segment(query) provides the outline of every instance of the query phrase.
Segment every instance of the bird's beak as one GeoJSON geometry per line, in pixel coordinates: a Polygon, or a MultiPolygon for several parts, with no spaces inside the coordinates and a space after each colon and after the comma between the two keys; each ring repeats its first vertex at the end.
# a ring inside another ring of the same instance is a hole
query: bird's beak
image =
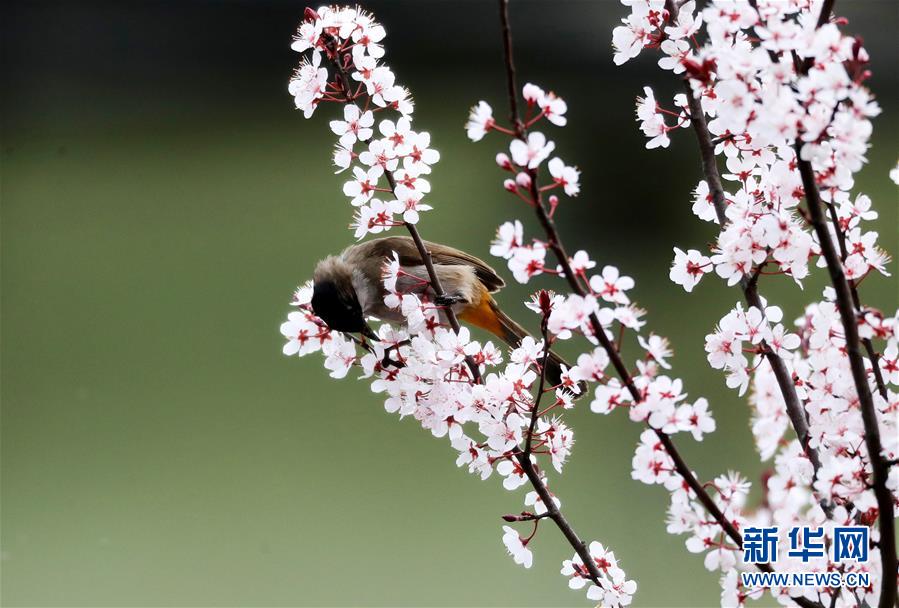
{"type": "Polygon", "coordinates": [[[376,342],[380,340],[376,333],[372,329],[366,321],[363,325],[363,328],[360,333],[367,338],[376,342]]]}

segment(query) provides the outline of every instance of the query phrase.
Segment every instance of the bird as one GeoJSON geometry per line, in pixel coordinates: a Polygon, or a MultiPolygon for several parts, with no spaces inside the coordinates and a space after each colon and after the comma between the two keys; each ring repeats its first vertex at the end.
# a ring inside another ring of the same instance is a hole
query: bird
{"type": "MultiPolygon", "coordinates": [[[[379,338],[365,320],[368,316],[395,325],[406,323],[400,310],[389,308],[384,301],[387,292],[382,278],[385,261],[397,258],[401,267],[396,286],[398,292],[426,295],[435,305],[452,309],[459,320],[487,331],[513,348],[518,348],[530,333],[504,312],[492,295],[505,287],[505,282],[492,267],[477,257],[448,245],[423,241],[424,246],[429,253],[437,276],[444,293],[438,297],[430,284],[429,276],[421,254],[413,239],[407,236],[394,236],[369,240],[349,246],[339,255],[326,257],[317,263],[313,275],[313,291],[311,302],[313,312],[333,330],[346,333],[358,333],[376,342],[379,338]]],[[[545,376],[552,386],[561,385],[563,369],[571,367],[551,349],[547,354],[545,376]]]]}

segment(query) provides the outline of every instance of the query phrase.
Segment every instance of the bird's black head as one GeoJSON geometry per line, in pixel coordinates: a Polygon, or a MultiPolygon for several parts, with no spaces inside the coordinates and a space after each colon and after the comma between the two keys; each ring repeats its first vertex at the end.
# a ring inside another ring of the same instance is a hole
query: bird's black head
{"type": "Polygon", "coordinates": [[[360,303],[352,286],[342,287],[329,278],[314,282],[313,293],[311,304],[314,312],[319,317],[333,330],[354,333],[364,333],[372,331],[367,326],[360,303]]]}

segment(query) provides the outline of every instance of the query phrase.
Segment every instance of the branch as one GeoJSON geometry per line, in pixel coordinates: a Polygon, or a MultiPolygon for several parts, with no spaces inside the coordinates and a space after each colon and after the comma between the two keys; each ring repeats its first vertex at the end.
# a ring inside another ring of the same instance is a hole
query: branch
{"type": "Polygon", "coordinates": [[[808,161],[799,160],[802,143],[797,139],[796,153],[812,225],[817,235],[833,286],[846,340],[846,351],[858,396],[863,423],[865,430],[864,437],[873,473],[873,490],[878,504],[881,542],[880,547],[883,576],[879,608],[891,608],[896,602],[896,582],[897,558],[892,495],[886,485],[889,466],[883,456],[879,425],[863,359],[859,348],[860,342],[855,311],[849,286],[825,221],[813,170],[808,161]]]}
{"type": "Polygon", "coordinates": [[[546,376],[546,367],[550,352],[549,343],[549,335],[548,326],[549,310],[545,310],[543,314],[543,318],[541,322],[541,331],[544,343],[542,356],[539,382],[537,395],[534,401],[530,422],[526,437],[524,455],[529,457],[531,453],[533,436],[539,415],[539,408],[544,392],[546,376]]]}
{"type": "MultiPolygon", "coordinates": [[[[720,509],[686,463],[668,434],[654,428],[654,432],[673,461],[676,469],[710,514],[734,543],[742,550],[743,542],[742,535],[720,509]]],[[[535,213],[547,237],[547,241],[563,271],[563,275],[573,292],[583,297],[588,295],[570,266],[569,257],[553,220],[544,206],[538,184],[536,169],[526,169],[530,180],[530,194],[533,200],[535,213]]],[[[527,140],[527,130],[518,115],[516,74],[508,12],[508,0],[499,0],[510,111],[510,119],[518,139],[527,140]]],[[[593,332],[610,359],[620,379],[627,388],[635,402],[640,402],[643,398],[618,351],[608,338],[597,316],[591,313],[589,321],[593,332]]],[[[822,608],[822,604],[803,598],[791,598],[803,608],[822,608]]],[[[769,564],[756,564],[761,571],[771,571],[769,564]]]]}
{"type": "MultiPolygon", "coordinates": [[[[689,80],[684,79],[684,86],[690,112],[691,124],[696,135],[701,155],[703,172],[721,228],[725,227],[728,222],[726,215],[726,200],[718,168],[712,140],[699,99],[695,97],[689,80]]],[[[788,416],[804,451],[813,465],[816,478],[821,465],[817,451],[809,445],[810,437],[806,414],[796,392],[792,377],[783,359],[762,340],[761,344],[764,356],[770,364],[786,406],[788,416]]],[[[739,283],[748,306],[758,308],[764,315],[764,308],[758,291],[757,282],[745,274],[739,283]]]]}
{"type": "MultiPolygon", "coordinates": [[[[426,269],[431,287],[438,298],[445,295],[433,263],[431,254],[424,243],[415,224],[403,222],[413,241],[426,269]]],[[[345,68],[342,64],[342,57],[349,57],[349,55],[342,55],[340,50],[332,45],[333,39],[327,44],[329,52],[328,58],[334,69],[344,94],[344,103],[357,105],[351,95],[351,84],[345,68]]],[[[457,318],[451,306],[447,306],[442,309],[453,331],[458,334],[461,328],[457,318]]],[[[466,356],[465,360],[475,382],[480,382],[480,374],[477,363],[470,356],[466,356]]],[[[395,196],[396,183],[392,172],[385,167],[384,172],[391,191],[395,196]]]]}
{"type": "MultiPolygon", "coordinates": [[[[879,608],[892,608],[897,602],[897,587],[896,583],[897,559],[893,497],[887,483],[890,465],[883,455],[877,414],[861,353],[856,311],[861,306],[857,291],[849,285],[825,219],[819,192],[811,163],[801,158],[802,141],[798,136],[795,143],[796,159],[803,185],[809,215],[820,245],[836,295],[836,301],[844,331],[847,355],[858,396],[865,433],[864,437],[873,474],[873,489],[878,505],[882,575],[879,608]]],[[[828,21],[833,8],[834,0],[825,0],[818,22],[818,28],[828,21]]],[[[801,75],[805,75],[813,64],[809,58],[802,66],[801,75]]]]}
{"type": "Polygon", "coordinates": [[[522,452],[517,452],[516,458],[525,474],[547,509],[548,517],[553,521],[574,550],[581,559],[591,578],[596,585],[602,587],[601,576],[594,559],[590,553],[586,544],[577,534],[555,503],[552,496],[543,482],[529,456],[522,452]]]}

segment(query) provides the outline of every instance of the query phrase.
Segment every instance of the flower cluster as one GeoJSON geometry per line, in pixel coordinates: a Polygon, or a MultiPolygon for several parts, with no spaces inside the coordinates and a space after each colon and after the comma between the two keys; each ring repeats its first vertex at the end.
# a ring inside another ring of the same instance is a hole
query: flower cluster
{"type": "MultiPolygon", "coordinates": [[[[560,474],[574,444],[573,432],[557,413],[573,406],[574,383],[547,387],[540,394],[540,364],[546,348],[544,342],[526,337],[520,346],[508,352],[508,358],[491,342],[474,341],[465,327],[457,334],[443,324],[438,310],[414,292],[396,290],[404,273],[396,259],[384,266],[384,282],[389,294],[385,301],[399,311],[407,322],[402,328],[384,324],[377,330],[379,341],[368,344],[368,352],[358,353],[356,344],[341,333],[329,331],[310,309],[311,285],[299,288],[292,303],[300,310],[291,313],[280,329],[287,340],[285,355],[305,355],[321,350],[332,377],[340,378],[356,367],[360,378],[370,380],[372,392],[383,394],[385,409],[402,417],[411,416],[436,437],[448,439],[457,454],[456,464],[485,480],[496,472],[507,490],[516,490],[530,483],[521,461],[524,446],[531,446],[527,457],[547,487],[546,475],[537,467],[538,456],[544,456],[560,474]],[[480,383],[473,382],[465,357],[475,360],[484,381],[480,383]],[[532,434],[528,427],[536,415],[532,434]]],[[[589,585],[590,598],[604,598],[608,606],[627,605],[636,587],[616,565],[595,585],[585,572],[579,586],[589,585]]],[[[522,538],[510,527],[505,525],[503,541],[516,562],[530,568],[534,557],[527,545],[532,537],[522,538]]],[[[538,521],[548,510],[535,491],[529,491],[524,500],[523,521],[538,521]]],[[[543,307],[548,316],[554,307],[548,294],[543,294],[543,307]]],[[[562,504],[553,496],[556,509],[562,504]]]]}
{"type": "MultiPolygon", "coordinates": [[[[820,238],[801,202],[810,194],[797,166],[807,162],[827,213],[829,238],[839,246],[839,263],[852,292],[859,333],[869,356],[864,358],[876,421],[884,441],[883,454],[868,455],[858,392],[847,355],[847,341],[834,290],[828,287],[820,301],[809,304],[791,332],[782,322],[783,310],[764,301],[745,307],[739,303],[719,321],[704,343],[710,366],[725,371],[727,385],[743,393],[749,388],[753,435],[762,460],[774,459],[774,468],[764,484],[765,502],[750,512],[742,512],[739,504],[726,504],[738,530],[748,525],[778,525],[782,531],[796,525],[875,524],[879,510],[872,487],[872,457],[893,461],[899,454],[899,394],[896,389],[897,320],[860,303],[856,287],[872,272],[887,274],[888,255],[877,245],[877,234],[864,225],[878,216],[865,194],[852,194],[854,175],[864,164],[873,118],[881,111],[866,86],[868,56],[859,39],[840,31],[841,20],[819,17],[827,3],[803,0],[776,0],[741,3],[715,0],[699,11],[693,1],[680,5],[662,0],[627,0],[630,13],[613,32],[614,61],[619,66],[649,48],[660,52],[659,67],[685,77],[688,91],[673,98],[674,110],[664,109],[648,86],[637,103],[637,115],[649,149],[668,145],[668,133],[698,121],[707,126],[709,152],[723,159],[723,197],[706,177],[695,189],[693,212],[702,220],[717,224],[717,239],[709,252],[676,249],[669,278],[689,292],[710,272],[754,295],[762,275],[786,275],[800,286],[813,269],[826,267],[820,238]],[[807,438],[790,439],[787,399],[795,396],[808,427],[807,438]],[[792,385],[777,379],[773,361],[781,362],[792,385]]],[[[834,606],[876,605],[880,590],[879,584],[853,594],[835,588],[771,589],[782,604],[797,596],[834,606]]],[[[735,569],[753,567],[731,557],[715,561],[714,567],[722,570],[723,606],[740,605],[763,594],[742,588],[735,569]]],[[[824,558],[811,565],[783,560],[774,569],[828,572],[846,568],[824,558]]],[[[873,551],[871,562],[852,567],[872,574],[873,581],[896,574],[880,572],[880,555],[873,551]]],[[[669,526],[681,531],[683,523],[703,515],[673,509],[669,526]]],[[[895,503],[899,498],[899,471],[892,467],[887,485],[895,503]]],[[[701,546],[719,546],[712,529],[701,546]]],[[[701,549],[694,533],[687,548],[701,549]]]]}
{"type": "MultiPolygon", "coordinates": [[[[561,501],[550,492],[546,469],[561,473],[574,445],[574,436],[562,414],[572,407],[580,389],[577,374],[585,375],[587,363],[566,372],[556,386],[546,379],[545,363],[552,340],[574,329],[578,303],[539,292],[531,305],[546,329],[541,340],[527,337],[507,354],[491,342],[476,341],[465,327],[454,333],[442,308],[435,303],[428,279],[410,274],[395,256],[384,263],[382,279],[386,294],[384,302],[403,323],[379,325],[376,340],[367,341],[329,329],[311,308],[312,283],[299,287],[291,303],[296,309],[281,326],[285,354],[302,356],[320,351],[332,378],[344,378],[355,370],[383,399],[387,412],[415,419],[435,437],[447,439],[456,453],[456,464],[483,479],[496,475],[508,491],[528,487],[521,515],[506,516],[507,522],[532,522],[533,532],[524,538],[511,526],[504,526],[503,542],[514,561],[530,569],[534,559],[529,545],[542,520],[549,518],[559,525],[561,501]]],[[[359,9],[324,7],[314,11],[308,9],[292,46],[305,57],[289,87],[298,108],[309,118],[323,101],[342,104],[341,116],[329,123],[337,139],[334,160],[339,172],[349,169],[352,176],[342,189],[357,210],[354,225],[357,239],[401,224],[417,224],[420,212],[431,208],[420,201],[431,189],[426,177],[439,156],[430,146],[429,134],[411,130],[412,105],[408,91],[395,83],[394,75],[384,62],[384,28],[359,9]],[[387,110],[398,116],[375,120],[387,110]]],[[[566,563],[572,587],[587,587],[588,597],[602,599],[609,607],[629,605],[636,586],[598,542],[589,545],[597,566],[586,567],[580,556],[566,563]]],[[[512,141],[509,165],[538,167],[552,151],[553,144],[535,134],[528,142],[512,141]]],[[[565,125],[566,102],[529,84],[525,92],[529,104],[539,108],[536,116],[559,126],[565,125]]],[[[634,282],[609,268],[593,279],[601,298],[627,306],[625,292],[634,282]]],[[[578,193],[578,171],[553,157],[549,164],[555,187],[572,197],[578,193]]],[[[468,127],[473,138],[495,127],[490,108],[475,111],[468,127]]],[[[618,315],[635,324],[640,312],[635,309],[618,315]]]]}
{"type": "MultiPolygon", "coordinates": [[[[596,273],[597,265],[584,250],[566,258],[566,263],[553,266],[547,262],[547,254],[561,255],[556,237],[525,239],[523,224],[517,219],[500,225],[491,249],[493,255],[505,259],[515,279],[524,284],[538,274],[550,273],[567,279],[576,293],[554,295],[551,315],[547,320],[548,334],[561,341],[580,335],[587,339],[589,350],[581,353],[567,375],[569,386],[584,386],[592,391],[591,410],[604,415],[623,407],[634,421],[648,426],[632,460],[632,477],[645,483],[664,485],[672,494],[672,511],[683,508],[692,513],[704,513],[704,509],[675,466],[670,455],[662,445],[659,434],[689,433],[698,441],[716,428],[705,398],[688,401],[681,380],[668,374],[671,350],[665,337],[643,332],[645,312],[632,302],[629,293],[634,287],[634,281],[609,264],[596,273]],[[624,378],[611,363],[612,353],[619,358],[626,337],[634,338],[640,355],[624,378]]],[[[555,149],[555,144],[539,131],[526,131],[543,118],[550,119],[547,98],[564,109],[561,98],[529,83],[521,90],[528,109],[519,129],[498,124],[489,105],[482,100],[471,109],[466,129],[472,141],[480,141],[491,130],[511,137],[508,153],[499,153],[495,160],[500,169],[512,175],[503,181],[503,188],[533,209],[542,209],[551,218],[560,204],[556,192],[560,189],[571,197],[579,192],[579,172],[556,156],[544,164],[555,149]]],[[[722,542],[703,547],[711,552],[705,563],[733,563],[733,547],[722,542]]],[[[691,534],[690,547],[716,526],[703,517],[694,519],[695,526],[684,525],[676,531],[691,534]]],[[[562,573],[572,576],[571,587],[580,589],[584,584],[576,561],[566,562],[562,573]]],[[[630,587],[612,568],[609,581],[603,588],[627,593],[630,587]]],[[[726,513],[734,494],[719,490],[715,499],[726,513]]],[[[611,597],[588,589],[588,597],[612,605],[611,597]]]]}
{"type": "Polygon", "coordinates": [[[338,138],[333,157],[338,173],[351,169],[352,178],[344,184],[343,191],[355,209],[353,225],[356,238],[379,233],[401,223],[416,224],[421,212],[432,208],[421,200],[431,191],[427,176],[439,158],[439,152],[432,148],[429,133],[412,130],[413,103],[409,91],[395,82],[395,75],[383,61],[386,30],[367,13],[358,8],[322,7],[315,11],[309,9],[291,47],[305,57],[289,83],[289,93],[294,96],[296,106],[308,119],[322,102],[333,102],[344,105],[342,118],[330,121],[331,130],[338,138]],[[385,118],[385,112],[393,112],[394,118],[385,118]]]}

